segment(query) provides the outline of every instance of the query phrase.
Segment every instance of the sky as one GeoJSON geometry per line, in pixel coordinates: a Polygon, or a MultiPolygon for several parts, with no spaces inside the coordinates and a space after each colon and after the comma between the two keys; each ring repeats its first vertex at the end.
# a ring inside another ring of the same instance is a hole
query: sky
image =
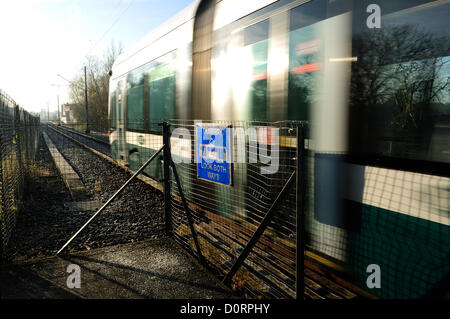
{"type": "Polygon", "coordinates": [[[116,45],[120,42],[125,50],[137,42],[153,29],[189,5],[195,0],[0,0],[0,88],[25,109],[32,112],[38,112],[42,109],[47,109],[47,103],[51,113],[57,110],[58,95],[60,104],[69,102],[67,88],[68,83],[64,78],[71,81],[83,68],[84,59],[88,54],[101,57],[113,41],[116,45]]]}

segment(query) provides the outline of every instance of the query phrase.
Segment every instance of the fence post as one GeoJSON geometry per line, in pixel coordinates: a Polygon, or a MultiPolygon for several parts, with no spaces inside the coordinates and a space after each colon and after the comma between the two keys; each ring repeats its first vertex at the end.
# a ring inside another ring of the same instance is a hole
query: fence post
{"type": "MultiPolygon", "coordinates": [[[[3,136],[2,138],[3,132],[3,128],[4,127],[0,126],[0,259],[3,263],[4,257],[4,231],[5,225],[4,221],[5,215],[4,197],[5,191],[4,193],[3,174],[3,136]]],[[[4,114],[3,105],[0,105],[0,117],[3,117],[4,114]]],[[[3,118],[0,118],[0,125],[3,124],[3,118]]],[[[4,104],[3,103],[0,96],[0,103],[4,104]]]]}
{"type": "Polygon", "coordinates": [[[305,177],[306,171],[305,167],[306,159],[306,153],[304,141],[305,137],[305,129],[303,124],[297,126],[297,140],[296,163],[296,207],[297,223],[296,227],[297,231],[296,238],[296,295],[297,299],[304,299],[304,264],[305,242],[306,238],[305,233],[305,207],[306,181],[305,177]]]}
{"type": "Polygon", "coordinates": [[[170,172],[170,164],[171,160],[170,147],[170,124],[166,122],[161,123],[163,130],[163,140],[164,148],[163,155],[164,177],[164,194],[165,212],[166,232],[168,236],[172,233],[171,206],[171,195],[170,172]]]}
{"type": "Polygon", "coordinates": [[[15,105],[14,110],[15,115],[14,132],[14,139],[16,143],[17,155],[18,166],[17,197],[17,201],[21,200],[23,196],[23,189],[25,173],[23,160],[23,156],[22,152],[23,124],[21,121],[21,112],[18,105],[15,105]]]}

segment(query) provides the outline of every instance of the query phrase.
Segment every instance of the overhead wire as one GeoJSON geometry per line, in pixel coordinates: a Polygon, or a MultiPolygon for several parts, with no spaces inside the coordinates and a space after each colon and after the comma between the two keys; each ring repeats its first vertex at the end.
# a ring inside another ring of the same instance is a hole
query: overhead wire
{"type": "Polygon", "coordinates": [[[118,0],[114,6],[105,17],[99,24],[101,25],[105,23],[103,22],[106,22],[115,11],[120,4],[123,0],[118,0]]]}
{"type": "MultiPolygon", "coordinates": [[[[135,1],[136,0],[131,0],[127,7],[121,12],[117,18],[112,24],[103,34],[90,50],[84,55],[82,59],[84,60],[84,58],[90,54],[95,48],[103,39],[106,35],[120,19],[131,6],[135,1]]],[[[122,2],[124,0],[119,0],[110,11],[100,24],[102,24],[108,20],[113,14],[122,2]]],[[[70,81],[64,78],[60,75],[59,74],[57,75],[69,82],[71,83],[74,81],[70,81]]]]}
{"type": "Polygon", "coordinates": [[[100,38],[88,52],[87,52],[85,56],[89,55],[95,48],[103,39],[115,25],[120,19],[124,14],[131,6],[135,1],[136,0],[131,0],[129,4],[120,14],[117,18],[112,24],[103,34],[100,38]]]}

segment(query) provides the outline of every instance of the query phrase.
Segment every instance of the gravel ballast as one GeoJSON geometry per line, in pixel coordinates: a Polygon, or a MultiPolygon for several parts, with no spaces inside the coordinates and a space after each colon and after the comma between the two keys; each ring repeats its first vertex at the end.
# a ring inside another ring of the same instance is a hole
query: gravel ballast
{"type": "Polygon", "coordinates": [[[95,139],[93,139],[82,136],[85,135],[83,132],[78,132],[72,129],[69,129],[64,127],[54,126],[53,128],[58,131],[60,131],[69,136],[75,140],[82,143],[91,148],[100,152],[101,153],[111,157],[111,150],[110,145],[106,145],[106,144],[95,141],[98,140],[109,143],[106,136],[90,136],[95,139]]]}
{"type": "MultiPolygon", "coordinates": [[[[56,170],[43,138],[40,138],[36,163],[26,182],[25,196],[17,216],[16,226],[10,241],[7,253],[7,262],[18,262],[35,258],[54,255],[62,246],[95,212],[103,204],[129,179],[130,175],[121,169],[75,144],[48,128],[48,134],[61,153],[79,175],[86,189],[86,193],[82,197],[75,200],[71,198],[56,170]]],[[[130,183],[127,188],[74,239],[66,249],[70,252],[80,251],[162,237],[165,230],[163,194],[138,179],[130,183]]]]}

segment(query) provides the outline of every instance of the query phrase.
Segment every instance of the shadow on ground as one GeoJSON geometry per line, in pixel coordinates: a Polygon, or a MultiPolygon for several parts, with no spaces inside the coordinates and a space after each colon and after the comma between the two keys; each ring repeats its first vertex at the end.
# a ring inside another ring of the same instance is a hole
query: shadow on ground
{"type": "Polygon", "coordinates": [[[179,247],[171,238],[164,238],[97,249],[86,252],[42,259],[34,262],[2,266],[0,276],[2,285],[1,294],[1,299],[15,299],[19,298],[36,299],[48,298],[53,299],[91,298],[100,299],[111,298],[194,299],[219,299],[238,298],[232,292],[183,251],[179,247]],[[81,272],[81,288],[67,289],[67,279],[69,275],[66,268],[71,264],[79,265],[81,272]]]}

